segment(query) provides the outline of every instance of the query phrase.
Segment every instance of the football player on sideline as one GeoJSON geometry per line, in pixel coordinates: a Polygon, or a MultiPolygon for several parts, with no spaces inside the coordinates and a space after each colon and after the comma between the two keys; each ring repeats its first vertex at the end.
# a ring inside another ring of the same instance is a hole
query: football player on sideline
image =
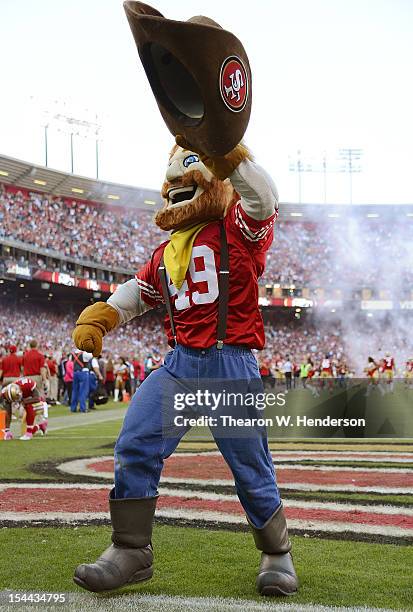
{"type": "Polygon", "coordinates": [[[406,360],[404,376],[405,387],[408,389],[413,389],[413,358],[410,358],[406,360]]]}
{"type": "Polygon", "coordinates": [[[0,404],[6,413],[6,417],[4,435],[4,440],[12,440],[14,436],[10,429],[11,418],[12,416],[13,406],[20,403],[22,399],[22,393],[21,388],[16,383],[10,383],[3,387],[0,393],[0,404]]]}
{"type": "Polygon", "coordinates": [[[32,439],[35,434],[45,435],[47,430],[48,420],[48,405],[40,395],[36,385],[35,381],[27,377],[23,377],[3,388],[0,395],[2,402],[7,414],[6,419],[5,440],[13,439],[13,435],[10,429],[10,423],[13,403],[22,403],[26,414],[26,433],[21,436],[20,440],[27,441],[32,439]],[[42,419],[39,425],[35,424],[36,415],[41,415],[42,419]]]}
{"type": "Polygon", "coordinates": [[[387,384],[388,391],[394,393],[394,376],[396,367],[394,358],[390,354],[389,352],[386,352],[383,361],[383,368],[384,378],[387,384]]]}

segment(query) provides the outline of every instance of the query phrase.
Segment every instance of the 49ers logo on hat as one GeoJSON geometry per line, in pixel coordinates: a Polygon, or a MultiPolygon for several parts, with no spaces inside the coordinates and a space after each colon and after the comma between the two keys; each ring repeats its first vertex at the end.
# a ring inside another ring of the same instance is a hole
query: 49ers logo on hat
{"type": "Polygon", "coordinates": [[[243,110],[248,99],[249,87],[247,72],[241,60],[236,56],[231,56],[224,60],[220,70],[220,90],[222,98],[226,106],[233,112],[239,112],[243,110]]]}

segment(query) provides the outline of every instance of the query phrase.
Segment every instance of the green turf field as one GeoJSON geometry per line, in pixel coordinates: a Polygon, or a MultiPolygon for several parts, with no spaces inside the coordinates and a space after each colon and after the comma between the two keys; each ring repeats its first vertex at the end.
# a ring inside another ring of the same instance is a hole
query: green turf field
{"type": "MultiPolygon", "coordinates": [[[[283,400],[272,399],[272,407],[268,406],[259,416],[272,418],[273,425],[267,424],[268,439],[311,438],[392,438],[409,439],[413,438],[413,390],[407,390],[403,382],[395,382],[394,391],[383,395],[376,389],[366,397],[366,379],[352,381],[352,385],[341,389],[337,384],[330,389],[327,383],[322,390],[315,384],[319,394],[314,396],[309,389],[303,389],[301,385],[285,394],[285,404],[281,405],[283,400]],[[310,421],[304,425],[297,419],[305,417],[309,419],[323,419],[328,416],[332,419],[365,419],[365,425],[350,427],[319,425],[313,425],[310,421]],[[291,419],[287,424],[276,420],[282,418],[287,419],[291,419]]],[[[207,427],[195,427],[187,434],[190,439],[208,439],[210,433],[207,427]]],[[[272,394],[276,397],[285,393],[285,385],[279,384],[273,389],[267,389],[267,394],[272,394]]]]}
{"type": "MultiPolygon", "coordinates": [[[[18,439],[11,441],[0,443],[0,479],[31,480],[35,479],[54,480],[55,478],[47,474],[40,474],[33,470],[30,466],[43,462],[53,462],[64,458],[95,456],[101,454],[109,454],[119,432],[123,421],[122,415],[125,408],[124,404],[108,403],[97,411],[86,414],[71,414],[67,406],[51,406],[49,414],[49,430],[46,437],[34,437],[30,442],[22,442],[18,439]],[[112,410],[115,415],[109,421],[104,420],[112,410]],[[93,417],[94,421],[88,425],[86,419],[93,417]],[[118,411],[120,416],[115,416],[118,411]]],[[[20,430],[20,424],[13,424],[14,433],[20,430]]]]}
{"type": "MultiPolygon", "coordinates": [[[[16,440],[0,443],[0,480],[18,481],[42,480],[51,482],[65,478],[60,474],[55,474],[41,469],[43,463],[45,467],[49,464],[80,457],[91,457],[111,454],[123,421],[124,405],[111,402],[92,414],[94,422],[86,424],[84,420],[90,415],[72,414],[66,406],[56,406],[51,408],[49,421],[50,429],[46,437],[36,437],[26,443],[16,440]],[[63,417],[68,419],[63,423],[59,423],[59,429],[52,429],[63,417]],[[108,411],[115,414],[111,420],[106,421],[108,411]],[[120,416],[116,417],[118,411],[120,416]]],[[[352,493],[351,500],[355,502],[375,501],[381,503],[399,503],[405,505],[413,505],[413,491],[411,495],[380,495],[372,493],[352,493]]],[[[348,501],[348,495],[338,492],[319,492],[316,498],[328,501],[348,501]]],[[[401,463],[358,463],[353,463],[363,468],[372,467],[406,467],[401,463]]],[[[190,436],[185,436],[179,447],[181,451],[197,449],[199,445],[194,443],[190,436]]],[[[315,493],[304,491],[294,491],[294,498],[311,499],[315,497],[315,493]]],[[[302,448],[302,443],[292,441],[287,448],[302,448]]],[[[217,449],[214,442],[201,445],[201,448],[217,449]]],[[[269,446],[273,449],[287,447],[283,444],[274,442],[269,446]]],[[[327,465],[343,465],[338,461],[323,462],[327,465]]],[[[313,439],[306,448],[310,449],[317,442],[313,439]]],[[[331,444],[325,440],[323,447],[329,448],[331,444]]],[[[398,450],[411,448],[403,445],[398,450]]]]}
{"type": "MultiPolygon", "coordinates": [[[[385,545],[310,539],[295,537],[293,541],[297,570],[301,583],[300,593],[294,597],[295,604],[307,602],[330,605],[389,607],[395,609],[411,609],[413,598],[413,584],[408,569],[413,563],[413,552],[412,548],[385,545]]],[[[260,559],[250,534],[175,527],[160,525],[154,529],[156,568],[153,580],[139,587],[122,589],[122,593],[140,590],[147,593],[168,595],[241,597],[250,600],[259,598],[255,592],[255,573],[260,559]]],[[[77,563],[94,561],[110,540],[110,530],[105,527],[80,527],[75,529],[62,528],[8,529],[1,534],[3,550],[13,550],[13,563],[3,564],[0,570],[0,588],[62,592],[78,590],[72,581],[72,573],[77,563]]]]}
{"type": "MultiPolygon", "coordinates": [[[[293,538],[295,559],[302,586],[293,602],[361,607],[368,606],[396,609],[413,609],[413,547],[296,536],[293,538]]],[[[158,524],[153,532],[156,555],[156,572],[153,580],[138,587],[122,589],[121,594],[142,592],[153,595],[178,595],[196,597],[235,597],[253,601],[260,599],[255,592],[255,577],[259,556],[248,533],[206,529],[199,529],[158,524]]],[[[55,528],[42,526],[37,528],[17,527],[2,529],[1,539],[0,589],[39,590],[50,592],[80,592],[72,581],[73,568],[79,563],[94,560],[109,542],[110,532],[108,527],[85,526],[55,528]],[[3,562],[10,553],[14,562],[3,562]]],[[[0,475],[2,480],[17,481],[43,480],[50,482],[67,478],[57,472],[47,471],[48,466],[66,459],[110,455],[121,425],[125,406],[111,403],[88,415],[70,414],[66,406],[52,407],[50,413],[50,431],[45,438],[36,437],[27,444],[18,440],[0,443],[0,475]]],[[[378,495],[366,492],[351,495],[351,501],[389,503],[413,506],[413,495],[378,495]]],[[[295,491],[294,498],[347,502],[350,497],[344,493],[295,491]]],[[[324,448],[358,447],[362,441],[344,441],[341,445],[330,440],[321,442],[324,448]]],[[[272,448],[303,448],[303,443],[291,441],[286,443],[272,442],[272,448]]],[[[189,438],[181,443],[181,450],[191,450],[200,446],[189,438]]],[[[98,596],[96,609],[104,609],[104,602],[120,594],[98,596]]],[[[399,450],[412,450],[411,446],[403,444],[393,446],[399,450]]],[[[385,442],[373,444],[371,448],[384,448],[385,442]]],[[[304,448],[320,443],[311,439],[304,448]]],[[[360,466],[366,469],[371,464],[364,462],[360,466]]],[[[406,467],[394,462],[390,467],[406,467]]],[[[212,449],[211,442],[201,445],[212,449]]]]}

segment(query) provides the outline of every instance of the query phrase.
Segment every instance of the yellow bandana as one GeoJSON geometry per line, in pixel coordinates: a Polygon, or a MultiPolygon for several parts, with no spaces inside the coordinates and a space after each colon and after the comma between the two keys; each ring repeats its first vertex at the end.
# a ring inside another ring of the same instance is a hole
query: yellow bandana
{"type": "Polygon", "coordinates": [[[193,244],[197,235],[209,222],[204,222],[185,228],[174,231],[171,235],[170,241],[164,251],[164,261],[166,269],[175,287],[179,290],[184,282],[191,256],[193,244]]]}

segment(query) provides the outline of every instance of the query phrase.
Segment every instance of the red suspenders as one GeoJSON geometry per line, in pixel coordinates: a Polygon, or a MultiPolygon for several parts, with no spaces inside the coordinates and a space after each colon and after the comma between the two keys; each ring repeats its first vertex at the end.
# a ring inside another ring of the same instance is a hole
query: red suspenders
{"type": "MultiPolygon", "coordinates": [[[[218,281],[219,292],[218,301],[217,347],[218,349],[222,349],[226,335],[229,294],[229,255],[228,244],[225,229],[221,221],[220,228],[220,267],[218,281]]],[[[173,315],[173,307],[168,289],[168,284],[163,255],[158,269],[161,285],[162,293],[171,325],[171,329],[175,344],[176,342],[176,330],[173,315]]]]}

